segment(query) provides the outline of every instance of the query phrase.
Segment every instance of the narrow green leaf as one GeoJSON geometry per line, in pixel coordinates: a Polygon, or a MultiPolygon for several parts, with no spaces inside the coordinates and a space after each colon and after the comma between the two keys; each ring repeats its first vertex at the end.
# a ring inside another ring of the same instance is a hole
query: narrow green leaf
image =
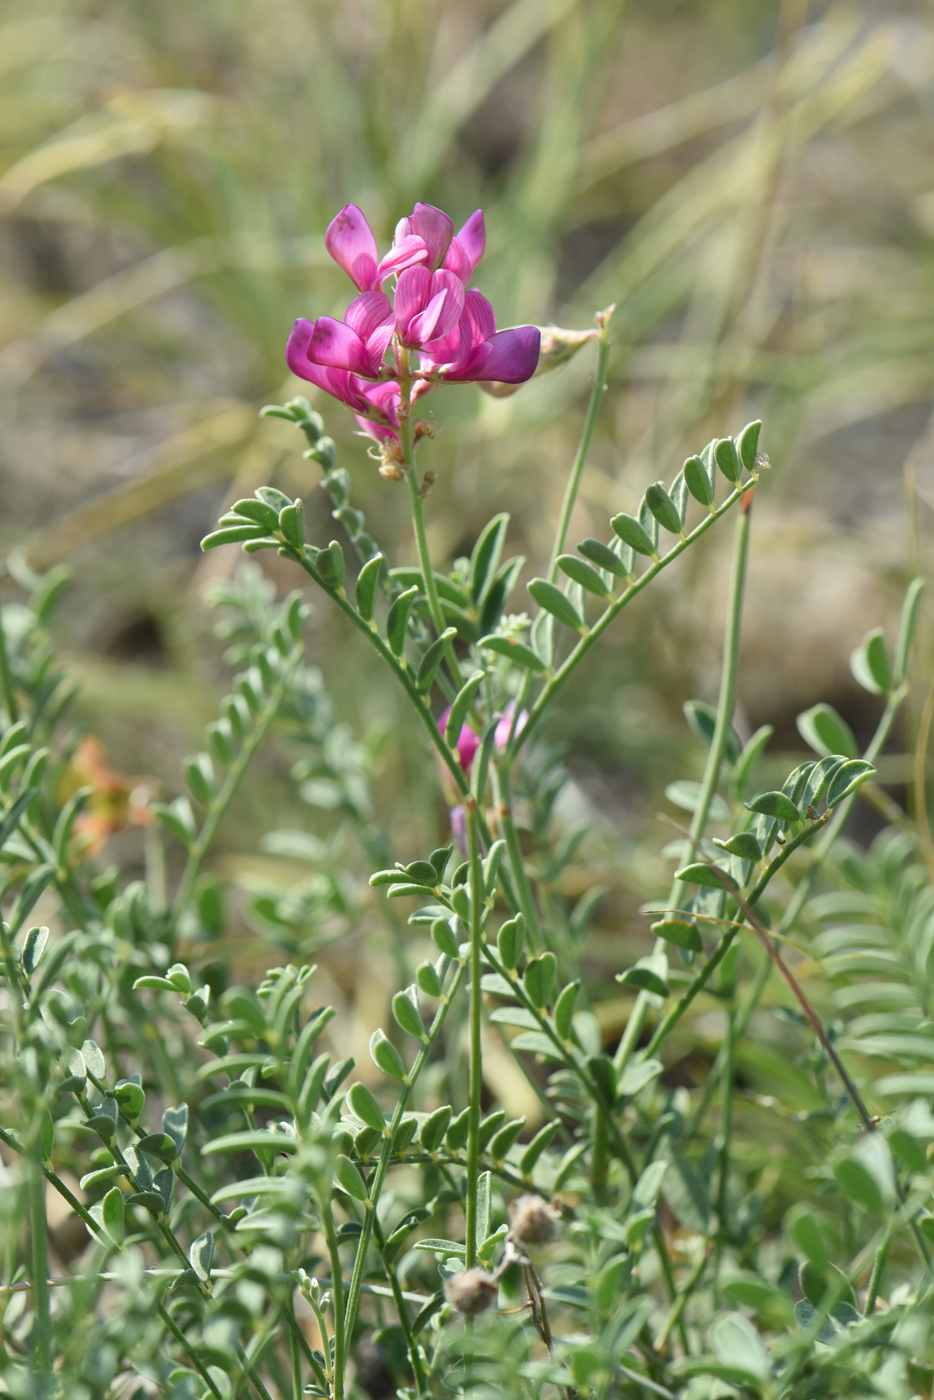
{"type": "Polygon", "coordinates": [[[452,1117],[452,1108],[448,1105],[442,1105],[427,1117],[422,1124],[420,1131],[420,1142],[425,1152],[434,1153],[440,1149],[452,1117]]]}
{"type": "Polygon", "coordinates": [[[683,527],[680,514],[673,500],[661,482],[656,482],[648,487],[645,494],[645,502],[654,517],[663,528],[675,535],[681,535],[683,527]]]}
{"type": "Polygon", "coordinates": [[[337,1158],[335,1175],[338,1185],[352,1198],[361,1203],[367,1202],[368,1198],[367,1188],[362,1176],[354,1163],[345,1155],[339,1154],[337,1158]]]}
{"type": "Polygon", "coordinates": [[[580,632],[583,627],[582,618],[568,597],[555,585],[542,578],[535,578],[528,585],[528,591],[540,608],[554,617],[563,624],[580,632]]]}
{"type": "Polygon", "coordinates": [[[465,1108],[453,1121],[445,1136],[445,1144],[449,1151],[457,1153],[465,1146],[470,1130],[470,1108],[465,1108]]]}
{"type": "Polygon", "coordinates": [[[420,591],[416,584],[397,596],[390,607],[387,619],[386,628],[387,639],[391,649],[396,656],[401,656],[404,648],[408,621],[414,602],[420,591]]]}
{"type": "Polygon", "coordinates": [[[42,956],[49,936],[49,930],[47,926],[31,927],[26,934],[22,942],[21,959],[24,972],[27,978],[31,977],[42,956]]]}
{"type": "Polygon", "coordinates": [[[674,945],[696,952],[703,952],[703,944],[700,932],[696,925],[682,920],[672,919],[667,919],[652,924],[652,931],[658,937],[674,945]]]}
{"type": "Polygon", "coordinates": [[[798,715],[796,723],[801,736],[814,751],[823,756],[833,754],[851,758],[857,757],[859,752],[855,737],[847,722],[828,704],[820,703],[798,715]]]}
{"type": "Polygon", "coordinates": [[[231,513],[244,519],[263,526],[267,532],[273,531],[277,528],[279,521],[279,513],[266,502],[256,497],[239,500],[230,508],[231,513]]]}
{"type": "Polygon", "coordinates": [[[421,1041],[427,1040],[425,1029],[417,1002],[417,990],[412,987],[398,992],[392,998],[392,1009],[393,1017],[402,1030],[411,1036],[421,1041]]]}
{"type": "Polygon", "coordinates": [[[713,843],[728,853],[750,861],[757,862],[761,860],[763,853],[759,841],[752,832],[748,831],[735,834],[726,841],[722,841],[715,838],[713,843]]]}
{"type": "Polygon", "coordinates": [[[670,994],[670,988],[663,978],[649,968],[642,966],[634,966],[621,973],[616,975],[616,981],[628,988],[646,992],[665,998],[670,994]]]}
{"type": "Polygon", "coordinates": [[[741,1313],[721,1313],[715,1317],[710,1329],[710,1343],[712,1351],[722,1365],[751,1379],[758,1391],[761,1383],[768,1381],[771,1371],[768,1353],[753,1325],[741,1313]]]}
{"type": "Polygon", "coordinates": [[[908,588],[901,614],[894,663],[894,681],[900,685],[905,678],[916,628],[921,595],[925,586],[923,578],[914,578],[908,588]]]}
{"type": "Polygon", "coordinates": [[[208,534],[200,541],[200,548],[205,552],[223,545],[247,541],[254,541],[267,540],[271,547],[276,543],[261,526],[244,524],[240,526],[227,527],[208,534]]]}
{"type": "Polygon", "coordinates": [[[445,739],[450,748],[455,749],[464,723],[466,719],[475,695],[486,674],[484,671],[475,671],[467,680],[452,702],[445,729],[445,739]]]}
{"type": "Polygon", "coordinates": [[[122,1246],[124,1239],[124,1200],[122,1192],[118,1187],[114,1187],[105,1195],[101,1204],[101,1212],[102,1222],[107,1233],[113,1242],[118,1246],[122,1246]]]}
{"type": "Polygon", "coordinates": [[[189,1112],[187,1103],[183,1102],[176,1106],[170,1106],[165,1109],[162,1115],[162,1131],[172,1140],[177,1155],[181,1155],[186,1140],[187,1134],[189,1112]]]}
{"type": "MultiPolygon", "coordinates": [[[[715,708],[697,700],[684,701],[683,711],[691,729],[708,747],[712,745],[716,727],[717,713],[715,708]]],[[[742,747],[739,737],[731,724],[727,732],[725,756],[728,763],[735,765],[740,758],[742,747]]]]}
{"type": "Polygon", "coordinates": [[[404,1064],[398,1051],[381,1030],[377,1028],[371,1037],[369,1047],[371,1057],[378,1068],[387,1076],[395,1080],[404,1082],[406,1078],[406,1072],[404,1064]]]}
{"type": "Polygon", "coordinates": [[[165,1132],[156,1132],[145,1136],[136,1143],[137,1150],[142,1151],[168,1164],[173,1163],[178,1154],[177,1146],[174,1138],[165,1132]]]}
{"type": "Polygon", "coordinates": [[[535,1135],[530,1143],[526,1146],[520,1159],[520,1171],[527,1176],[531,1173],[552,1139],[558,1131],[560,1126],[555,1120],[545,1124],[535,1135]]]}
{"type": "Polygon", "coordinates": [[[852,759],[841,765],[835,772],[827,789],[826,800],[828,808],[836,806],[862,784],[874,776],[876,771],[872,764],[859,759],[852,759]]]}
{"type": "Polygon", "coordinates": [[[688,865],[675,872],[675,879],[687,883],[691,883],[720,890],[733,890],[737,888],[736,882],[730,874],[718,865],[710,864],[704,861],[699,861],[688,865]]]}
{"type": "Polygon", "coordinates": [[[16,936],[42,894],[55,878],[56,870],[51,864],[41,864],[28,874],[18,890],[7,918],[9,932],[16,936]]]}
{"type": "Polygon", "coordinates": [[[526,1118],[522,1117],[508,1123],[494,1134],[490,1141],[487,1150],[491,1159],[495,1162],[503,1162],[518,1140],[526,1123],[526,1118]]]}
{"type": "Polygon", "coordinates": [[[441,981],[433,964],[429,962],[424,962],[416,970],[416,982],[420,990],[430,997],[439,998],[443,990],[441,981]]]}
{"type": "Polygon", "coordinates": [[[557,964],[555,956],[552,952],[547,951],[530,960],[527,965],[523,977],[523,986],[529,998],[538,1009],[543,1009],[550,1001],[554,988],[557,964]]]}
{"type": "Polygon", "coordinates": [[[494,634],[480,639],[477,645],[480,650],[486,650],[507,658],[520,666],[539,674],[544,674],[548,669],[542,660],[531,648],[514,638],[494,634]]]}
{"type": "Polygon", "coordinates": [[[363,565],[358,574],[356,582],[356,607],[360,616],[367,622],[372,621],[376,594],[380,573],[383,567],[384,559],[382,553],[374,555],[363,565]]]}
{"type": "Polygon", "coordinates": [[[187,784],[193,795],[202,805],[209,806],[216,791],[216,779],[212,762],[207,752],[201,752],[184,759],[183,768],[187,784]]]}
{"type": "Polygon", "coordinates": [[[758,795],[744,804],[748,810],[768,816],[787,823],[801,821],[801,815],[795,803],[781,791],[769,791],[758,795]]]}
{"type": "Polygon", "coordinates": [[[640,522],[628,514],[620,513],[611,519],[610,523],[612,528],[617,535],[626,545],[637,553],[651,557],[656,555],[655,544],[640,522]]]}
{"type": "Polygon", "coordinates": [[[737,436],[735,440],[737,453],[742,464],[748,472],[753,473],[756,468],[758,445],[762,423],[757,420],[746,425],[737,436]]]}
{"type": "Polygon", "coordinates": [[[574,981],[563,988],[556,1000],[553,1011],[553,1018],[556,1031],[561,1039],[568,1040],[570,1036],[575,1002],[580,986],[580,981],[574,981]]]}
{"type": "Polygon", "coordinates": [[[594,565],[622,579],[628,579],[629,571],[626,567],[625,563],[612,547],[592,538],[588,538],[577,544],[578,551],[594,565]]]}
{"type": "Polygon", "coordinates": [[[477,608],[482,605],[496,572],[504,543],[510,515],[503,513],[494,517],[483,530],[477,540],[471,557],[470,588],[472,598],[477,608]]]}
{"type": "Polygon", "coordinates": [[[514,918],[506,922],[501,926],[497,935],[497,947],[500,960],[507,969],[511,971],[515,970],[520,959],[524,940],[525,926],[524,916],[517,914],[514,918]]]}
{"type": "Polygon", "coordinates": [[[457,633],[457,628],[449,627],[427,648],[419,663],[416,675],[416,687],[423,695],[429,692],[442,661],[457,633]]]}
{"type": "Polygon", "coordinates": [[[692,496],[707,508],[713,507],[715,499],[715,493],[714,486],[703,461],[699,456],[693,456],[685,461],[683,468],[684,479],[692,496]]]}
{"type": "Polygon", "coordinates": [[[884,635],[880,628],[868,634],[862,645],[853,652],[850,659],[851,671],[861,686],[872,694],[886,695],[891,692],[893,685],[893,674],[884,635]]]}
{"type": "Polygon", "coordinates": [[[605,599],[613,596],[613,591],[604,581],[598,572],[587,563],[573,555],[563,554],[557,558],[558,565],[567,577],[589,592],[601,598],[605,599]]]}
{"type": "Polygon", "coordinates": [[[210,1280],[210,1275],[214,1251],[214,1237],[212,1231],[207,1231],[196,1239],[192,1244],[189,1251],[189,1262],[194,1272],[202,1283],[207,1284],[210,1280]]]}
{"type": "MultiPolygon", "coordinates": [[[[209,1140],[201,1149],[202,1155],[221,1153],[249,1151],[260,1152],[270,1150],[291,1155],[297,1151],[300,1145],[298,1139],[285,1133],[268,1130],[245,1130],[222,1135],[209,1140]]],[[[145,1139],[138,1144],[139,1149],[147,1151],[145,1139]]]]}
{"type": "Polygon", "coordinates": [[[305,529],[303,503],[298,497],[294,502],[280,511],[278,518],[278,528],[288,541],[298,549],[302,549],[305,543],[305,529]]]}
{"type": "Polygon", "coordinates": [[[260,500],[269,506],[278,514],[283,509],[291,505],[292,501],[286,494],[276,488],[268,486],[261,486],[256,489],[254,495],[260,500]]]}

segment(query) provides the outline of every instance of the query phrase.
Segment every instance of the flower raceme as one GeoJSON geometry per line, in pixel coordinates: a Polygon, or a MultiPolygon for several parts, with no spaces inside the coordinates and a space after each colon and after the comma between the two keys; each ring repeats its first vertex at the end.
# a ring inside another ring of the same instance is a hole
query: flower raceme
{"type": "Polygon", "coordinates": [[[295,322],[285,354],[290,370],[350,407],[361,426],[393,457],[399,457],[399,425],[411,404],[441,382],[477,382],[517,386],[532,377],[539,359],[540,331],[533,325],[498,331],[491,304],[469,284],[486,246],[482,211],[476,211],[455,235],[453,222],[443,211],[418,202],[410,217],[399,220],[391,250],[380,260],[375,237],[360,209],[350,204],[333,219],[324,236],[327,250],[359,290],[341,321],[328,316],[295,322]],[[383,288],[395,277],[393,299],[383,288]]]}

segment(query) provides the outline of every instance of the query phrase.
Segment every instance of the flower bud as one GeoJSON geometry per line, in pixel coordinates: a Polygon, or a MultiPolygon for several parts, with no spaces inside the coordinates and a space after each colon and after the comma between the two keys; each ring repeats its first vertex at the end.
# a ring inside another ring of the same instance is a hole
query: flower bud
{"type": "Polygon", "coordinates": [[[523,1194],[509,1205],[510,1234],[513,1239],[524,1244],[534,1244],[547,1243],[555,1238],[560,1218],[560,1209],[547,1203],[539,1197],[531,1194],[523,1194]]]}
{"type": "Polygon", "coordinates": [[[444,1290],[447,1301],[457,1312],[472,1317],[489,1309],[497,1293],[497,1284],[484,1269],[477,1267],[461,1273],[453,1275],[445,1280],[444,1290]]]}

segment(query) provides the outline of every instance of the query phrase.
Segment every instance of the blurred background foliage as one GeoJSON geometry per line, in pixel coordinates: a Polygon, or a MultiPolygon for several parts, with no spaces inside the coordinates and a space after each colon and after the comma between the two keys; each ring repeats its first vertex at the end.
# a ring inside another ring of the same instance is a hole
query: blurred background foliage
{"type": "MultiPolygon", "coordinates": [[[[225,681],[201,595],[238,566],[233,549],[201,559],[197,545],[223,504],[270,480],[305,497],[310,539],[343,538],[286,425],[256,418],[259,406],[302,387],[286,376],[282,350],[294,317],[343,312],[349,288],[323,250],[323,229],[345,202],[362,206],[383,243],[418,198],[446,208],[458,225],[479,205],[487,213],[488,251],[478,281],[504,325],[532,321],[586,328],[598,308],[616,302],[610,388],[570,535],[606,534],[605,522],[707,441],[761,416],[772,470],[757,495],[738,726],[776,725],[776,774],[801,745],[793,719],[818,699],[833,702],[863,740],[877,717],[845,665],[868,626],[891,623],[906,581],[923,569],[934,501],[934,165],[934,37],[928,0],[628,0],[239,0],[137,7],[114,0],[6,0],[0,34],[0,396],[0,548],[36,568],[65,562],[73,573],[57,626],[80,692],[77,714],[117,767],[175,793],[179,760],[214,713],[225,681]]],[[[668,883],[657,814],[666,783],[703,762],[681,714],[685,698],[715,698],[729,538],[715,530],[583,670],[551,725],[573,773],[562,812],[598,821],[576,879],[615,891],[602,922],[616,950],[621,927],[646,936],[634,908],[668,883]]],[[[440,476],[427,507],[437,561],[463,555],[494,510],[512,512],[509,547],[542,570],[594,367],[585,351],[566,371],[504,400],[448,387],[430,401],[443,433],[421,455],[440,476]]],[[[433,765],[362,648],[318,605],[310,623],[310,651],[374,774],[376,810],[391,814],[399,859],[436,844],[446,825],[433,765]]],[[[403,491],[378,476],[343,409],[317,402],[354,478],[354,502],[396,563],[414,558],[403,491]]],[[[275,755],[260,762],[214,859],[260,879],[273,861],[246,854],[259,830],[305,823],[275,755]]],[[[145,834],[133,828],[110,843],[110,858],[142,863],[145,834]]],[[[882,766],[892,784],[906,781],[908,759],[893,755],[882,766]]],[[[297,582],[263,559],[281,592],[297,582]]],[[[921,667],[932,651],[922,628],[921,667]]]]}

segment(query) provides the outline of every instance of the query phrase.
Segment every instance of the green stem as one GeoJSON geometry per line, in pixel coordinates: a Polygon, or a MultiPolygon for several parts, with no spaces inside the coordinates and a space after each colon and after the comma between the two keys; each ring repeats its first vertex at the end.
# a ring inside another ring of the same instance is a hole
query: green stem
{"type": "Polygon", "coordinates": [[[361,1291],[363,1287],[367,1256],[376,1210],[389,1168],[392,1163],[392,1144],[411,1094],[444,1023],[451,1003],[463,978],[464,964],[458,964],[448,990],[443,995],[425,1041],[416,1055],[385,1133],[380,1158],[369,1188],[369,1203],[364,1215],[362,1231],[358,1243],[353,1272],[347,1294],[345,1313],[345,1336],[352,1340],[361,1291]]]}
{"type": "Polygon", "coordinates": [[[16,723],[19,717],[19,712],[7,647],[5,630],[3,622],[2,609],[0,609],[0,687],[7,712],[10,727],[16,723]]]}
{"type": "Polygon", "coordinates": [[[717,1251],[718,1263],[722,1254],[722,1245],[727,1233],[729,1171],[731,1146],[735,1048],[736,1044],[736,1017],[734,1000],[735,988],[731,988],[726,1033],[723,1044],[726,1053],[722,1078],[722,1099],[717,1212],[718,1216],[720,1238],[717,1251]]]}
{"type": "Polygon", "coordinates": [[[220,1391],[207,1370],[198,1358],[162,1303],[157,1303],[157,1311],[163,1324],[175,1339],[198,1373],[216,1400],[222,1400],[220,1391]]]}
{"type": "MultiPolygon", "coordinates": [[[[422,500],[414,457],[414,449],[409,395],[410,383],[407,377],[403,377],[401,384],[404,399],[403,410],[400,414],[400,438],[405,474],[409,490],[412,519],[420,567],[432,620],[438,637],[446,629],[446,624],[433,571],[425,526],[422,500]]],[[[453,650],[449,648],[445,660],[455,685],[459,689],[463,682],[458,663],[453,650]]]]}
{"type": "MultiPolygon", "coordinates": [[[[702,837],[717,788],[721,767],[725,756],[735,710],[739,647],[752,499],[748,497],[742,500],[735,536],[729,600],[725,629],[720,688],[714,732],[709,750],[700,792],[689,830],[691,839],[696,842],[702,837]]],[[[648,994],[640,992],[614,1058],[618,1073],[624,1069],[641,1035],[650,1004],[648,994]]],[[[673,906],[678,898],[680,887],[679,882],[673,881],[668,903],[673,906]]]]}
{"type": "Polygon", "coordinates": [[[257,718],[256,723],[230,767],[222,785],[208,806],[205,820],[189,854],[173,907],[172,924],[175,929],[190,900],[206,854],[213,840],[219,825],[253,757],[266,735],[277,713],[299,658],[295,656],[272,688],[257,718]]]}
{"type": "Polygon", "coordinates": [[[894,1233],[894,1221],[887,1230],[875,1256],[869,1283],[864,1311],[864,1316],[869,1317],[874,1313],[879,1292],[883,1273],[888,1257],[894,1233]]]}
{"type": "Polygon", "coordinates": [[[497,818],[506,846],[509,865],[512,872],[520,909],[525,920],[531,947],[536,951],[544,947],[545,942],[533,893],[526,870],[518,835],[513,818],[512,805],[510,762],[493,763],[493,787],[497,818]]]}
{"type": "MultiPolygon", "coordinates": [[[[321,1202],[322,1219],[332,1273],[332,1311],[334,1329],[333,1400],[343,1400],[347,1355],[347,1340],[352,1338],[352,1332],[346,1329],[347,1315],[345,1307],[341,1265],[339,1249],[330,1200],[325,1198],[321,1202]]],[[[368,1210],[367,1215],[372,1216],[373,1212],[368,1210]]]]}
{"type": "Polygon", "coordinates": [[[36,1371],[43,1376],[50,1376],[52,1369],[52,1330],[49,1286],[48,1281],[48,1234],[44,1187],[41,1165],[37,1160],[29,1163],[27,1181],[34,1289],[36,1324],[34,1336],[34,1358],[36,1371]]]}
{"type": "Polygon", "coordinates": [[[598,358],[593,388],[578,450],[566,488],[547,577],[549,582],[554,582],[558,569],[557,558],[563,552],[584,466],[587,458],[607,385],[607,371],[609,355],[609,323],[615,307],[610,307],[596,317],[599,330],[599,343],[598,358]]]}
{"type": "Polygon", "coordinates": [[[420,1397],[427,1391],[427,1381],[422,1360],[421,1349],[413,1332],[408,1304],[400,1284],[395,1264],[388,1259],[385,1252],[385,1240],[378,1220],[374,1221],[374,1230],[384,1269],[388,1279],[399,1322],[404,1335],[417,1390],[420,1397]]]}
{"type": "Polygon", "coordinates": [[[676,1326],[681,1327],[683,1312],[690,1297],[700,1281],[707,1263],[709,1253],[705,1250],[686,1281],[666,1319],[656,1344],[657,1352],[665,1352],[671,1332],[676,1326]]]}
{"type": "Polygon", "coordinates": [[[476,802],[471,797],[466,804],[470,892],[469,1031],[469,1127],[467,1151],[466,1216],[465,1262],[467,1270],[475,1266],[477,1245],[477,1189],[480,1153],[479,1137],[482,1087],[482,1053],[481,1030],[482,1001],[481,922],[485,892],[480,852],[476,802]]]}
{"type": "Polygon", "coordinates": [[[615,599],[611,602],[598,620],[584,634],[560,667],[550,677],[539,693],[520,732],[514,736],[506,751],[507,758],[514,758],[518,747],[526,742],[548,708],[555,695],[565,684],[584,656],[612,623],[623,609],[653,581],[655,577],[672,563],[726,513],[756,484],[758,477],[754,476],[737,488],[716,509],[712,511],[688,534],[676,543],[666,555],[654,562],[615,599]]]}

